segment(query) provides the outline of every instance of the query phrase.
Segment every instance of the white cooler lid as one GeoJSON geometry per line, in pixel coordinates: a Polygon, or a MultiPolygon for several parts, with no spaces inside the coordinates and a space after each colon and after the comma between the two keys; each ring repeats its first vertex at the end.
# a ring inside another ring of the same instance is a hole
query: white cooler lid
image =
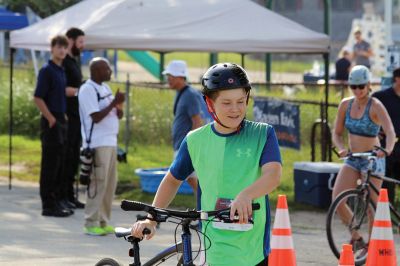
{"type": "Polygon", "coordinates": [[[338,173],[343,164],[342,163],[322,162],[295,162],[294,165],[294,169],[296,170],[300,170],[318,173],[338,173]]]}

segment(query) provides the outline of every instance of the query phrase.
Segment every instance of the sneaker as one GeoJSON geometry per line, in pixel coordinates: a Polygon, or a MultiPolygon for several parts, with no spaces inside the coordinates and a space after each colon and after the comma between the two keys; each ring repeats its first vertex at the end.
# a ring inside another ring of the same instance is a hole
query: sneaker
{"type": "Polygon", "coordinates": [[[107,225],[108,226],[101,227],[106,233],[107,234],[114,234],[115,232],[115,230],[113,226],[107,225]]]}
{"type": "Polygon", "coordinates": [[[107,233],[103,228],[95,226],[91,227],[84,227],[84,230],[85,234],[95,236],[102,236],[107,234],[107,233]]]}

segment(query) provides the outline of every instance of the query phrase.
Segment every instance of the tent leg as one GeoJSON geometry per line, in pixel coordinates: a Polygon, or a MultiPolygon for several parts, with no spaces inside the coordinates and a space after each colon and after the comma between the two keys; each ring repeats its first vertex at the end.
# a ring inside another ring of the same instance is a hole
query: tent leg
{"type": "Polygon", "coordinates": [[[329,111],[329,66],[330,62],[329,57],[329,53],[325,53],[323,56],[324,60],[325,72],[324,80],[325,78],[325,103],[324,118],[322,132],[323,136],[323,161],[327,161],[327,158],[331,158],[331,153],[330,136],[328,128],[329,128],[328,109],[329,111]]]}
{"type": "Polygon", "coordinates": [[[13,189],[12,188],[12,145],[13,125],[13,72],[14,56],[15,50],[14,48],[10,48],[10,78],[9,82],[10,86],[9,93],[9,190],[13,189]]]}

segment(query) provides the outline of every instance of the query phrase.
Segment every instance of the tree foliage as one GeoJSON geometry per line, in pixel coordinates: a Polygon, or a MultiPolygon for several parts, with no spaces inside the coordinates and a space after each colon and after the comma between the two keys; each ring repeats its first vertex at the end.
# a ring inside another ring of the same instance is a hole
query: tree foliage
{"type": "Polygon", "coordinates": [[[51,15],[70,6],[75,4],[81,0],[0,0],[0,4],[5,6],[9,9],[13,11],[18,12],[25,13],[25,7],[28,6],[36,13],[43,18],[51,15]]]}

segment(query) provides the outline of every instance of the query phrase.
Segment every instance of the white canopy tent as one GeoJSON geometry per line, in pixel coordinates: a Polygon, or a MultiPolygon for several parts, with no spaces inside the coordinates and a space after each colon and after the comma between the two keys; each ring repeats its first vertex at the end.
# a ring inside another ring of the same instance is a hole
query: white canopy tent
{"type": "Polygon", "coordinates": [[[231,52],[248,53],[258,52],[281,53],[325,53],[329,51],[329,36],[312,31],[249,0],[97,0],[86,0],[53,15],[33,25],[23,29],[11,32],[10,41],[11,47],[41,50],[48,50],[50,38],[57,34],[64,33],[70,27],[74,26],[83,29],[87,35],[86,42],[86,49],[114,49],[149,50],[162,52],[175,51],[231,52]]]}

